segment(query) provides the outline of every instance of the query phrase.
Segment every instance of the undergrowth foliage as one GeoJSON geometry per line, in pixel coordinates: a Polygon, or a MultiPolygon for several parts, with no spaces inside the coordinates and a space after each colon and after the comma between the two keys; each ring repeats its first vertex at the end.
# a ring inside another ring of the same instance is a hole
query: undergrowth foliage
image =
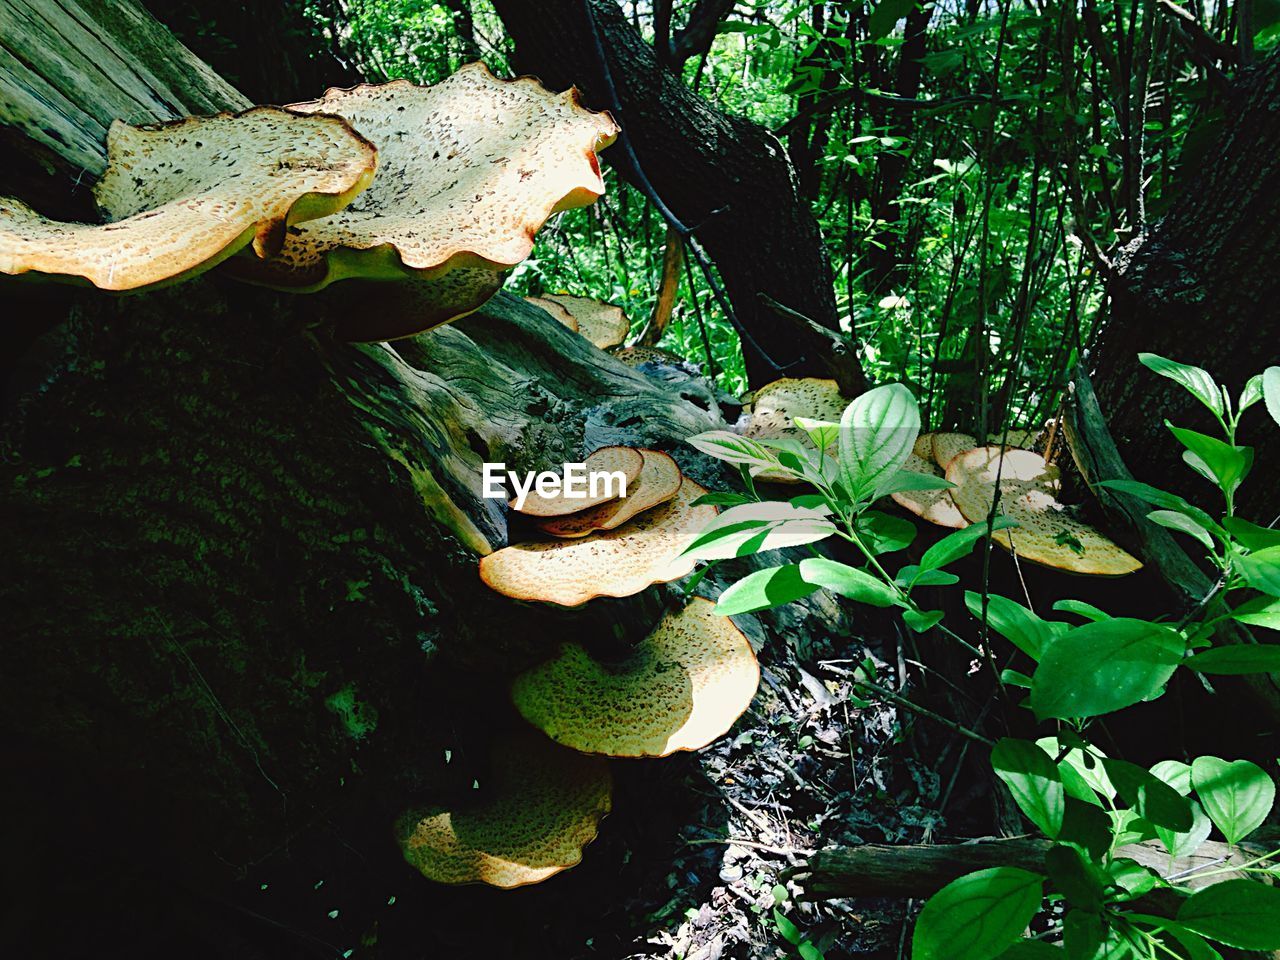
{"type": "MultiPolygon", "coordinates": [[[[1173,859],[1192,855],[1216,828],[1232,846],[1246,840],[1264,821],[1276,800],[1272,777],[1254,762],[1207,756],[1145,768],[1105,753],[1089,740],[1094,719],[1162,696],[1176,670],[1193,670],[1207,686],[1214,676],[1280,672],[1280,643],[1214,643],[1225,622],[1280,631],[1280,531],[1237,516],[1234,497],[1252,468],[1253,448],[1237,443],[1242,417],[1259,404],[1280,424],[1280,366],[1252,378],[1237,399],[1202,369],[1144,353],[1141,362],[1189,391],[1211,411],[1219,436],[1168,424],[1188,466],[1218,489],[1221,504],[1214,513],[1137,480],[1106,483],[1152,506],[1149,519],[1195,541],[1219,575],[1212,591],[1181,619],[1118,617],[1079,601],[1060,601],[1053,608],[1065,618],[1045,619],[1008,596],[966,591],[966,606],[983,628],[1001,635],[1034,664],[1030,675],[1006,668],[996,677],[1007,695],[1051,731],[1035,741],[1004,738],[991,744],[991,763],[1025,817],[1051,842],[1040,870],[996,866],[962,876],[932,896],[919,915],[912,945],[912,960],[1053,957],[1220,958],[1212,942],[1246,950],[1280,950],[1280,890],[1261,881],[1276,870],[1269,863],[1280,851],[1261,852],[1240,863],[1165,877],[1124,854],[1124,846],[1156,839],[1173,859]],[[1159,890],[1176,897],[1176,912],[1152,913],[1148,896],[1159,890]]],[[[794,439],[748,439],[723,430],[701,434],[688,441],[698,450],[739,467],[746,493],[712,493],[703,499],[725,508],[685,551],[706,562],[698,577],[719,561],[787,547],[805,547],[812,556],[756,571],[725,589],[716,608],[726,616],[764,610],[825,590],[871,606],[896,609],[911,631],[939,630],[996,672],[991,652],[918,601],[919,587],[956,585],[960,579],[947,568],[1013,521],[999,515],[998,498],[987,520],[950,533],[924,551],[917,563],[894,565],[892,557],[913,543],[916,526],[875,506],[893,491],[949,487],[947,480],[902,470],[921,427],[916,399],[904,385],[893,384],[871,390],[848,405],[839,423],[795,418],[813,447],[794,439]],[[767,471],[802,479],[815,491],[782,501],[762,499],[753,478],[767,471]],[[845,541],[864,559],[859,566],[830,559],[815,548],[830,537],[845,541]]]]}

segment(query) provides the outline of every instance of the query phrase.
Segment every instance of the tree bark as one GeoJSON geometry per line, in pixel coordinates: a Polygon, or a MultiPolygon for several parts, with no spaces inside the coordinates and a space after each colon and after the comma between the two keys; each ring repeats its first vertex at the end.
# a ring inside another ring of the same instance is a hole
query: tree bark
{"type": "MultiPolygon", "coordinates": [[[[1188,171],[1173,207],[1157,226],[1119,252],[1110,286],[1111,310],[1090,359],[1098,396],[1121,453],[1138,479],[1179,492],[1202,505],[1217,506],[1219,496],[1181,462],[1181,448],[1164,427],[1164,420],[1212,434],[1218,433],[1208,411],[1185,391],[1137,364],[1137,353],[1147,351],[1203,367],[1231,389],[1233,402],[1249,377],[1280,361],[1280,269],[1280,233],[1274,226],[1280,219],[1280,55],[1273,55],[1239,75],[1216,149],[1194,170],[1188,171]]],[[[1237,499],[1242,515],[1267,525],[1280,509],[1280,431],[1259,406],[1245,416],[1240,442],[1255,446],[1257,460],[1237,499]]]]}
{"type": "MultiPolygon", "coordinates": [[[[758,346],[742,340],[749,378],[756,385],[781,376],[833,376],[827,342],[805,328],[787,321],[760,300],[761,293],[833,330],[837,323],[832,274],[817,222],[800,192],[785,150],[771,133],[743,119],[724,114],[687,88],[676,74],[661,65],[653,49],[627,21],[614,0],[556,0],[535,4],[514,0],[497,0],[495,6],[516,46],[516,64],[554,87],[580,86],[589,105],[599,109],[615,107],[597,55],[592,19],[606,55],[621,114],[617,119],[632,140],[644,176],[680,220],[695,232],[718,268],[737,318],[758,346]]],[[[638,174],[627,166],[625,151],[616,146],[604,156],[634,185],[638,174]]],[[[862,387],[860,371],[853,370],[857,389],[862,387]]]]}

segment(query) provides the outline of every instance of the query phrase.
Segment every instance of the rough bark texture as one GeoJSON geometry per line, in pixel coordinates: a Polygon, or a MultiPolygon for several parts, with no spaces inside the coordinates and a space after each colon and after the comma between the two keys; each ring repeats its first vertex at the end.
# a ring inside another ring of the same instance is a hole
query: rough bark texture
{"type": "MultiPolygon", "coordinates": [[[[784,147],[771,133],[745,120],[722,113],[685,86],[677,74],[661,66],[653,49],[624,17],[614,0],[589,0],[617,93],[622,125],[628,131],[646,178],[679,218],[696,233],[716,263],[739,320],[778,366],[771,365],[744,341],[749,377],[756,386],[785,374],[830,376],[828,344],[805,329],[782,318],[760,300],[760,293],[833,329],[837,323],[831,270],[817,223],[802,196],[784,147]]],[[[496,0],[495,5],[516,45],[516,65],[557,88],[578,84],[590,106],[603,109],[611,105],[583,0],[551,0],[537,4],[516,0],[496,0]]],[[[636,180],[618,149],[606,157],[630,182],[636,180]]]]}
{"type": "MultiPolygon", "coordinates": [[[[1280,233],[1274,226],[1280,219],[1280,55],[1273,55],[1240,75],[1216,149],[1187,177],[1169,214],[1147,235],[1120,251],[1111,287],[1112,314],[1100,336],[1092,357],[1093,377],[1105,415],[1125,460],[1139,479],[1186,494],[1201,503],[1217,502],[1213,490],[1182,463],[1179,444],[1166,431],[1163,420],[1215,434],[1208,411],[1181,389],[1137,364],[1137,353],[1147,351],[1205,367],[1237,395],[1249,377],[1280,361],[1280,269],[1280,233]]],[[[1246,416],[1240,442],[1255,446],[1258,458],[1238,500],[1243,515],[1270,524],[1280,507],[1280,431],[1259,407],[1246,416]]]]}

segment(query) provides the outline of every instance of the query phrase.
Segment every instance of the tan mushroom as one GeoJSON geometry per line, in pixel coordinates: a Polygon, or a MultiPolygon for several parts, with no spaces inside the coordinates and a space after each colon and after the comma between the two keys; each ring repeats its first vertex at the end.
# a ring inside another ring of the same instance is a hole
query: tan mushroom
{"type": "MultiPolygon", "coordinates": [[[[891,496],[895,502],[913,514],[935,525],[958,529],[968,526],[968,522],[953,502],[947,489],[895,491],[891,496]]],[[[904,463],[901,469],[926,475],[941,477],[943,473],[931,460],[927,460],[913,452],[904,463]]]]}
{"type": "Polygon", "coordinates": [[[660,347],[644,346],[635,346],[618,348],[609,351],[612,356],[625,365],[634,368],[646,363],[657,363],[678,366],[686,362],[684,358],[673,352],[660,347]]]}
{"type": "Polygon", "coordinates": [[[445,884],[484,883],[504,889],[538,883],[581,862],[583,850],[597,835],[599,822],[611,809],[612,781],[607,761],[556,746],[543,736],[531,733],[509,736],[493,744],[489,778],[482,779],[473,801],[452,807],[428,807],[409,812],[399,819],[395,830],[405,859],[428,879],[445,884]]]}
{"type": "Polygon", "coordinates": [[[546,541],[509,546],[481,559],[480,576],[487,585],[499,593],[519,600],[544,602],[566,607],[576,607],[595,597],[620,597],[633,595],[654,584],[680,579],[692,572],[696,561],[679,556],[686,547],[716,516],[716,507],[692,505],[707,491],[685,477],[675,498],[645,513],[624,526],[571,541],[546,541]]]}
{"type": "MultiPolygon", "coordinates": [[[[611,505],[619,501],[620,489],[613,485],[601,484],[597,494],[579,498],[566,496],[562,487],[560,493],[553,497],[543,497],[535,491],[527,494],[521,507],[516,507],[516,500],[509,501],[509,506],[527,515],[546,518],[560,518],[570,514],[577,516],[600,505],[611,505]]],[[[647,453],[631,447],[619,446],[606,446],[595,451],[584,460],[587,474],[604,473],[617,473],[622,475],[629,499],[638,486],[647,453]]]]}
{"type": "Polygon", "coordinates": [[[568,329],[574,332],[579,332],[578,322],[565,306],[553,300],[542,297],[526,296],[524,301],[546,312],[568,329]]]}
{"type": "Polygon", "coordinates": [[[602,350],[623,344],[629,332],[629,323],[621,307],[601,300],[564,294],[546,294],[541,298],[556,304],[569,313],[577,325],[577,332],[602,350]]]}
{"type": "Polygon", "coordinates": [[[646,449],[639,451],[643,459],[643,466],[634,484],[629,486],[625,497],[604,502],[590,509],[540,522],[537,528],[542,532],[555,537],[569,539],[585,537],[596,531],[614,529],[643,512],[669,500],[678,493],[683,479],[679,467],[668,454],[646,449]]]}
{"type": "Polygon", "coordinates": [[[371,308],[339,331],[350,339],[373,340],[407,335],[475,310],[501,285],[503,273],[529,256],[536,232],[553,213],[591,203],[605,191],[595,152],[613,142],[618,128],[608,115],[584,110],[575,90],[555,95],[530,78],[502,81],[478,63],[466,66],[439,84],[426,88],[403,81],[330,90],[319,100],[290,105],[295,112],[341,115],[380,147],[380,175],[357,203],[338,214],[291,230],[278,256],[262,262],[241,258],[230,265],[242,279],[293,290],[316,291],[344,278],[451,283],[451,305],[440,295],[434,315],[408,319],[371,308]],[[451,275],[470,270],[464,280],[451,275]]]}
{"type": "MultiPolygon", "coordinates": [[[[848,402],[842,395],[835,379],[813,378],[781,378],[757,390],[752,400],[750,416],[742,435],[752,439],[793,439],[812,449],[813,444],[804,430],[794,425],[794,419],[798,417],[838,423],[848,402]]],[[[785,483],[797,483],[802,482],[780,471],[762,470],[757,475],[759,479],[785,483]]]]}
{"type": "Polygon", "coordinates": [[[966,433],[950,432],[933,432],[931,436],[931,451],[933,460],[944,472],[954,457],[977,446],[976,438],[966,433]]]}
{"type": "Polygon", "coordinates": [[[330,215],[350,203],[373,180],[377,151],[341,118],[303,115],[261,106],[241,113],[189,118],[157,125],[136,127],[116,121],[108,134],[108,167],[94,189],[96,201],[110,222],[103,224],[68,223],[47,219],[16,199],[0,199],[0,274],[36,273],[115,291],[137,290],[177,282],[208,270],[250,244],[263,257],[279,249],[288,226],[330,215]]]}
{"type": "Polygon", "coordinates": [[[972,522],[985,521],[991,509],[999,470],[1001,492],[998,512],[1016,521],[1016,527],[995,531],[993,539],[1025,560],[1072,573],[1105,576],[1121,576],[1141,569],[1142,563],[1091,526],[1073,518],[1058,500],[1058,470],[1037,454],[1021,450],[1005,450],[995,446],[978,448],[956,456],[947,471],[946,478],[956,485],[949,493],[962,514],[972,522]]]}
{"type": "Polygon", "coordinates": [[[665,756],[674,752],[700,749],[726,733],[749,705],[758,687],[761,672],[748,640],[729,618],[715,614],[713,601],[694,597],[681,611],[668,614],[647,638],[635,646],[623,662],[604,664],[593,659],[576,643],[565,643],[555,658],[517,677],[512,688],[513,703],[524,718],[559,744],[587,753],[619,757],[665,756]]]}

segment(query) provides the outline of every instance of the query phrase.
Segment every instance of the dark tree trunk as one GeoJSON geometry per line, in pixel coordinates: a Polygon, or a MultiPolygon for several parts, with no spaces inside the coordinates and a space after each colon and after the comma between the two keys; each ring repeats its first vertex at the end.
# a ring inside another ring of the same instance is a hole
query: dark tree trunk
{"type": "MultiPolygon", "coordinates": [[[[1280,58],[1274,54],[1239,76],[1216,149],[1188,174],[1169,213],[1149,234],[1120,250],[1110,288],[1112,307],[1090,361],[1101,406],[1127,465],[1140,480],[1178,491],[1201,503],[1217,504],[1216,493],[1182,463],[1180,446],[1163,426],[1165,421],[1216,434],[1210,413],[1181,389],[1139,365],[1136,354],[1146,351],[1203,367],[1229,387],[1235,400],[1248,378],[1280,360],[1280,229],[1280,58]]],[[[1244,516],[1269,524],[1280,511],[1280,431],[1259,406],[1246,415],[1239,441],[1256,447],[1257,460],[1237,502],[1244,516]]]]}
{"type": "MultiPolygon", "coordinates": [[[[831,269],[817,222],[801,194],[785,150],[773,134],[745,120],[722,113],[685,86],[678,75],[662,66],[652,48],[625,18],[614,0],[588,0],[616,90],[621,116],[617,118],[632,139],[643,172],[661,198],[698,237],[718,267],[736,315],[760,349],[743,342],[749,376],[756,385],[781,376],[832,375],[829,342],[765,304],[760,293],[832,330],[837,320],[831,269]]],[[[538,4],[518,0],[495,0],[496,7],[516,45],[516,64],[554,87],[580,86],[590,106],[603,109],[612,106],[584,0],[547,0],[538,4]]],[[[638,182],[620,146],[604,154],[630,182],[638,182]]]]}

